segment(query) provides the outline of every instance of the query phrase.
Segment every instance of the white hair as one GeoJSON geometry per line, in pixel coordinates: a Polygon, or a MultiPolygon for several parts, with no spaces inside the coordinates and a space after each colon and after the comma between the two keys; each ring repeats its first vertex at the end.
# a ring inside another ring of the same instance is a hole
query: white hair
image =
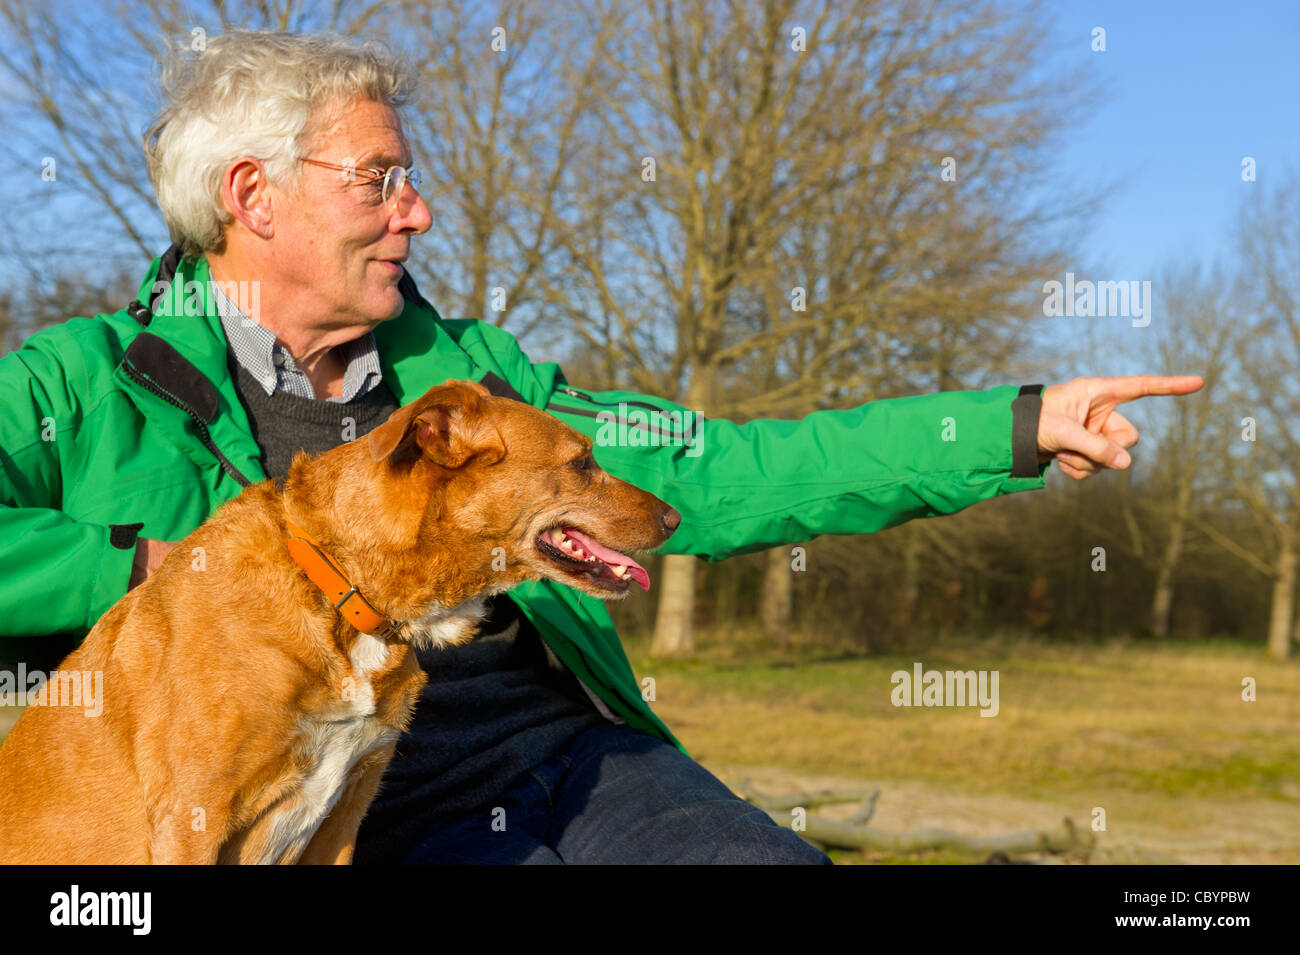
{"type": "Polygon", "coordinates": [[[232,219],[220,199],[222,178],[232,161],[246,156],[261,161],[269,180],[285,188],[297,182],[300,171],[295,162],[306,148],[323,109],[358,97],[400,107],[410,91],[411,78],[403,64],[379,44],[358,42],[330,34],[299,34],[238,30],[208,40],[205,51],[196,57],[173,52],[162,68],[161,85],[164,106],[143,136],[149,176],[173,241],[190,257],[221,247],[224,228],[232,219]]]}

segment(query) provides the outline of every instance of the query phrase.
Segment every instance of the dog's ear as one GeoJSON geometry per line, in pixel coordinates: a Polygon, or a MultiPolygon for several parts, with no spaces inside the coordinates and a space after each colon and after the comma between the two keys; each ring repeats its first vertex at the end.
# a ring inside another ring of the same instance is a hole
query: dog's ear
{"type": "Polygon", "coordinates": [[[410,424],[418,410],[416,402],[412,402],[393,411],[386,422],[371,430],[365,438],[373,460],[377,463],[392,456],[407,436],[410,424]]]}
{"type": "Polygon", "coordinates": [[[476,456],[489,464],[497,462],[505,453],[504,442],[492,422],[489,407],[483,399],[491,394],[477,383],[450,381],[433,388],[419,399],[395,411],[386,422],[370,432],[367,439],[372,459],[377,462],[418,448],[427,459],[448,468],[459,468],[476,456]]]}

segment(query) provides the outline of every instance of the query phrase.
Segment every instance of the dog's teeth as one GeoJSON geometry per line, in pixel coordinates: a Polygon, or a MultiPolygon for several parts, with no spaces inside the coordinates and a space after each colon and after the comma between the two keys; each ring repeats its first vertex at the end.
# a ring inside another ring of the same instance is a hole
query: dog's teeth
{"type": "Polygon", "coordinates": [[[626,565],[614,565],[612,568],[614,574],[620,578],[625,578],[627,574],[627,569],[626,565]]]}
{"type": "Polygon", "coordinates": [[[567,552],[573,552],[573,542],[566,538],[559,542],[559,546],[567,552]]]}

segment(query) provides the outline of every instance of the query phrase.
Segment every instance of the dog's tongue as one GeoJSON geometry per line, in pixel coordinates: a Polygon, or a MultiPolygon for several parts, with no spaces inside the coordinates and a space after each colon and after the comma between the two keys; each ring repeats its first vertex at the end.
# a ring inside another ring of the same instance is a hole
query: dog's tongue
{"type": "Polygon", "coordinates": [[[581,532],[568,527],[563,527],[564,534],[578,543],[587,552],[609,565],[626,565],[629,578],[648,593],[650,582],[648,573],[635,561],[623,554],[605,547],[581,532]]]}

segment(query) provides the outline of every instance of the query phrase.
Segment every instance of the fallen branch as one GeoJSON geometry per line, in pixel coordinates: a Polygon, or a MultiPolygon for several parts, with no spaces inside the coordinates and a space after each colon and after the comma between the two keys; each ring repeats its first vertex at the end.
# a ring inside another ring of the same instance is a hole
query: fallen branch
{"type": "Polygon", "coordinates": [[[877,789],[872,791],[868,798],[864,802],[857,812],[850,820],[850,824],[863,825],[867,825],[874,814],[875,804],[881,790],[877,789]]]}
{"type": "Polygon", "coordinates": [[[767,812],[779,825],[788,826],[792,809],[867,799],[854,821],[844,822],[808,814],[801,834],[822,845],[837,848],[909,853],[939,849],[953,849],[978,854],[1002,853],[1008,856],[1038,852],[1059,853],[1091,849],[1096,839],[1091,831],[1079,831],[1068,817],[1059,829],[1029,831],[993,836],[965,836],[943,829],[931,828],[895,833],[889,833],[863,825],[870,816],[879,790],[847,790],[771,796],[757,792],[745,781],[734,788],[738,795],[767,812]]]}
{"type": "Polygon", "coordinates": [[[870,788],[858,788],[838,790],[824,790],[786,795],[761,794],[753,788],[749,781],[745,780],[733,787],[733,791],[747,801],[773,811],[793,809],[797,807],[808,809],[823,805],[866,800],[873,805],[880,789],[870,788]]]}

